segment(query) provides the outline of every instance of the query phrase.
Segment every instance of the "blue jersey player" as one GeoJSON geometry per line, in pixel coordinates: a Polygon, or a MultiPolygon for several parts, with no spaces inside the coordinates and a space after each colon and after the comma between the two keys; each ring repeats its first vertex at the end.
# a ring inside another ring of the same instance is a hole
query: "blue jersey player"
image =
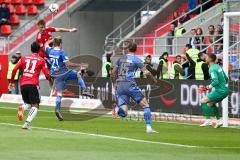
{"type": "Polygon", "coordinates": [[[55,38],[54,40],[51,40],[45,43],[45,50],[48,55],[48,59],[51,65],[50,72],[53,77],[56,77],[55,82],[55,86],[57,90],[56,105],[55,113],[58,119],[58,120],[62,121],[64,119],[63,118],[60,111],[62,95],[62,91],[67,88],[66,87],[66,81],[69,80],[78,80],[78,83],[82,93],[82,95],[88,96],[92,97],[92,96],[87,90],[84,82],[82,78],[81,79],[81,75],[80,71],[73,70],[69,70],[68,67],[79,67],[79,68],[83,66],[83,64],[78,64],[70,62],[68,57],[64,50],[61,49],[62,43],[62,39],[58,38],[55,38]],[[53,42],[53,48],[49,46],[49,43],[53,42]]]}
{"type": "Polygon", "coordinates": [[[128,113],[128,110],[127,105],[129,102],[130,98],[131,98],[140,105],[143,109],[144,113],[144,117],[146,124],[146,132],[149,133],[157,133],[151,127],[151,111],[148,102],[144,96],[134,80],[135,74],[135,72],[139,69],[141,69],[145,75],[147,75],[151,73],[147,70],[145,68],[142,61],[137,57],[134,54],[137,48],[136,44],[132,42],[129,42],[126,51],[127,54],[120,57],[116,62],[113,70],[112,75],[114,78],[117,74],[116,87],[116,97],[118,102],[117,113],[120,117],[126,117],[128,113]]]}

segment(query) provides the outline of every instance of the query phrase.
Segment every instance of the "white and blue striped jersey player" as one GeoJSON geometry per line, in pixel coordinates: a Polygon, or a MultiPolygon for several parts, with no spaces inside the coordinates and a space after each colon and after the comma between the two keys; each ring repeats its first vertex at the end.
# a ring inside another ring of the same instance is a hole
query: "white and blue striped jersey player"
{"type": "Polygon", "coordinates": [[[56,49],[51,47],[46,47],[45,50],[49,57],[48,60],[50,62],[51,66],[50,71],[51,75],[55,75],[56,79],[55,80],[55,84],[57,91],[58,94],[56,100],[56,109],[60,109],[61,105],[62,94],[61,94],[64,89],[66,89],[66,81],[69,80],[78,80],[78,84],[81,89],[82,90],[86,88],[85,84],[83,80],[79,74],[78,71],[74,70],[69,70],[66,64],[69,60],[68,56],[67,55],[64,50],[60,49],[56,49]],[[57,75],[61,75],[62,76],[57,76],[57,75]]]}
{"type": "Polygon", "coordinates": [[[129,102],[129,101],[131,97],[134,101],[142,106],[144,113],[144,117],[146,124],[147,128],[147,132],[153,132],[152,128],[151,127],[151,120],[152,122],[151,115],[151,111],[148,103],[141,91],[139,87],[137,85],[134,79],[136,71],[139,69],[145,71],[144,65],[141,59],[140,60],[137,56],[130,54],[126,54],[128,55],[124,55],[117,60],[115,65],[116,69],[117,78],[116,85],[116,96],[118,104],[118,110],[117,112],[120,117],[126,117],[127,115],[127,111],[126,107],[129,102]]]}

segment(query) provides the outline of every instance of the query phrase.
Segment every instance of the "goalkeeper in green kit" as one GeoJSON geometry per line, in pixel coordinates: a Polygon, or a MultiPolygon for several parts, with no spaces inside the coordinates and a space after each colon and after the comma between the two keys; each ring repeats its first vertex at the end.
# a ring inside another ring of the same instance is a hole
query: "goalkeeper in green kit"
{"type": "Polygon", "coordinates": [[[212,110],[217,120],[215,127],[216,128],[218,128],[222,126],[223,124],[222,119],[221,121],[218,108],[215,104],[220,102],[228,96],[229,90],[227,85],[228,83],[228,78],[223,70],[219,65],[215,63],[216,59],[216,55],[212,54],[208,54],[206,60],[209,65],[209,72],[211,79],[211,84],[208,86],[199,88],[199,93],[202,93],[208,90],[211,90],[211,92],[201,100],[201,106],[204,113],[205,118],[206,116],[206,120],[203,124],[199,125],[202,127],[211,126],[212,124],[210,117],[210,111],[212,110]]]}

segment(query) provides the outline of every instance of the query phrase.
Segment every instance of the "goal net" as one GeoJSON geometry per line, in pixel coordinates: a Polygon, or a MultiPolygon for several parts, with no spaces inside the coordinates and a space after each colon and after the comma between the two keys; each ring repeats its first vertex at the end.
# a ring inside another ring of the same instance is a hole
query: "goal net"
{"type": "Polygon", "coordinates": [[[223,54],[223,67],[226,73],[228,74],[229,78],[229,86],[230,92],[229,97],[224,100],[222,105],[223,109],[223,117],[224,125],[225,127],[230,126],[240,126],[240,80],[239,82],[240,74],[240,12],[227,12],[225,13],[224,14],[224,32],[223,39],[224,37],[223,54]]]}

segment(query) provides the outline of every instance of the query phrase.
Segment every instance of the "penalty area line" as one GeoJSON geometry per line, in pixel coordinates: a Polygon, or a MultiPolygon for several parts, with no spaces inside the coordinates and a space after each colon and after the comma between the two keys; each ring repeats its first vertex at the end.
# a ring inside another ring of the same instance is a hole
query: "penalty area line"
{"type": "MultiPolygon", "coordinates": [[[[138,139],[123,137],[114,136],[99,134],[89,133],[85,132],[81,132],[66,130],[50,128],[38,127],[32,127],[30,128],[41,130],[57,132],[73,134],[78,135],[82,135],[95,137],[108,138],[106,139],[121,140],[128,141],[141,143],[156,144],[168,146],[178,147],[187,148],[205,148],[205,147],[189,145],[179,144],[163,142],[151,141],[138,139]]],[[[21,127],[21,125],[14,124],[10,123],[0,123],[0,125],[4,126],[8,126],[21,127]]]]}

